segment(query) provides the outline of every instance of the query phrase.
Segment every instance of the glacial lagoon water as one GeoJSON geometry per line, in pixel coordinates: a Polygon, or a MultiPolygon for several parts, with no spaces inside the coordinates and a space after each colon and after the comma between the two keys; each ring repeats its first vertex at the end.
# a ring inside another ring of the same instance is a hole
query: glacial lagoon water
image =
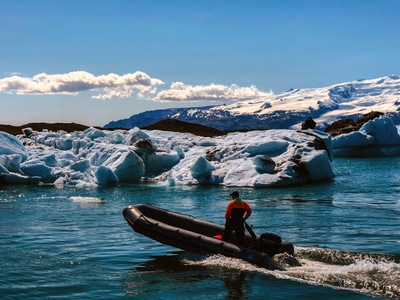
{"type": "Polygon", "coordinates": [[[0,186],[0,299],[313,299],[400,299],[400,158],[375,158],[371,159],[335,159],[333,166],[337,178],[332,181],[308,185],[269,189],[239,188],[241,195],[253,207],[253,214],[248,221],[256,233],[273,232],[294,243],[297,258],[302,265],[289,267],[284,270],[267,270],[239,260],[216,255],[198,255],[163,245],[133,231],[122,217],[122,209],[130,204],[147,203],[223,224],[223,215],[232,189],[212,186],[169,186],[152,183],[120,186],[113,188],[56,188],[52,186],[0,186]]]}

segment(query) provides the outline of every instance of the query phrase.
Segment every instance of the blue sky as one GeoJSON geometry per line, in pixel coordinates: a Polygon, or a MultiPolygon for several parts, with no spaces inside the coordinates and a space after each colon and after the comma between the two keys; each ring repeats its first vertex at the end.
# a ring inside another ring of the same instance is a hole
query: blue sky
{"type": "Polygon", "coordinates": [[[276,94],[292,88],[315,88],[358,79],[369,79],[400,73],[400,0],[308,0],[199,1],[73,0],[54,1],[50,0],[20,0],[14,1],[0,0],[0,124],[22,125],[29,122],[70,122],[102,126],[110,121],[122,119],[143,111],[171,107],[188,107],[227,103],[263,97],[271,92],[276,94]]]}

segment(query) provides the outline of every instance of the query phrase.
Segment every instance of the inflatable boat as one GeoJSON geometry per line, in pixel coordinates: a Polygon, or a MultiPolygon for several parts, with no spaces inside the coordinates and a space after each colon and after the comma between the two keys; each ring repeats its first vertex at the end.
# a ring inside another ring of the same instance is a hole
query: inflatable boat
{"type": "Polygon", "coordinates": [[[269,268],[271,265],[271,259],[274,255],[285,252],[294,256],[294,248],[293,244],[282,241],[280,236],[270,233],[264,233],[259,236],[254,233],[251,228],[245,223],[248,232],[245,233],[245,246],[237,245],[234,231],[231,236],[231,240],[227,242],[221,240],[224,226],[207,221],[198,219],[192,216],[166,210],[153,206],[145,204],[138,204],[126,207],[123,211],[123,216],[134,231],[153,239],[161,243],[191,252],[209,254],[221,254],[230,257],[238,258],[263,267],[269,268]]]}

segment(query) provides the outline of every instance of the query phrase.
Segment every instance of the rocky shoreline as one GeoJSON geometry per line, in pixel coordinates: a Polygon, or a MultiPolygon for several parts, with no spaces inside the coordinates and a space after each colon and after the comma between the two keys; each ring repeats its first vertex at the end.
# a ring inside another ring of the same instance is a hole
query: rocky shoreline
{"type": "MultiPolygon", "coordinates": [[[[220,130],[202,125],[173,119],[166,119],[154,124],[140,128],[147,130],[160,130],[194,134],[200,136],[220,136],[231,132],[226,130],[220,130]]],[[[92,127],[102,130],[108,130],[125,129],[121,128],[106,129],[96,126],[90,126],[74,123],[47,123],[42,122],[38,123],[28,123],[20,126],[6,125],[0,124],[0,131],[6,132],[13,135],[23,134],[22,129],[27,128],[32,128],[32,130],[40,132],[44,130],[55,132],[62,130],[67,132],[82,131],[92,127]]],[[[372,111],[359,117],[356,121],[349,119],[339,120],[334,122],[324,130],[326,132],[330,134],[334,137],[343,134],[359,130],[363,124],[380,116],[385,115],[381,112],[372,111]]],[[[312,128],[316,125],[312,118],[307,118],[307,122],[312,122],[314,126],[304,127],[306,122],[303,125],[304,129],[312,128]]],[[[236,130],[240,132],[251,130],[236,130]]]]}
{"type": "MultiPolygon", "coordinates": [[[[167,119],[151,125],[140,128],[147,130],[160,130],[177,132],[186,133],[191,133],[200,136],[217,136],[224,135],[230,131],[223,131],[210,127],[193,123],[190,123],[178,120],[172,119],[167,119]]],[[[15,135],[23,134],[22,129],[26,128],[30,128],[34,131],[40,132],[44,130],[55,132],[62,130],[67,132],[82,131],[86,130],[88,128],[93,127],[102,130],[114,130],[119,129],[126,130],[122,128],[105,129],[101,127],[95,126],[90,126],[74,123],[46,123],[42,122],[40,123],[29,123],[19,126],[8,125],[4,125],[0,124],[0,131],[15,135]]]]}

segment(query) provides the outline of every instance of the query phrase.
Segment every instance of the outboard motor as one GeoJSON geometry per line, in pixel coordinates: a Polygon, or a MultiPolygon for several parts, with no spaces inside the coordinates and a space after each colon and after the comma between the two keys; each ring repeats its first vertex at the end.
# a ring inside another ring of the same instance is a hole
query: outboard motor
{"type": "Polygon", "coordinates": [[[294,248],[292,244],[288,243],[282,243],[282,240],[280,236],[272,233],[264,233],[260,235],[259,240],[259,244],[260,250],[266,253],[272,258],[275,254],[280,253],[286,252],[291,255],[294,255],[294,248]]]}
{"type": "Polygon", "coordinates": [[[282,243],[282,241],[281,237],[275,234],[271,233],[262,233],[259,239],[260,244],[261,243],[270,244],[272,243],[276,245],[278,245],[282,243]]]}

